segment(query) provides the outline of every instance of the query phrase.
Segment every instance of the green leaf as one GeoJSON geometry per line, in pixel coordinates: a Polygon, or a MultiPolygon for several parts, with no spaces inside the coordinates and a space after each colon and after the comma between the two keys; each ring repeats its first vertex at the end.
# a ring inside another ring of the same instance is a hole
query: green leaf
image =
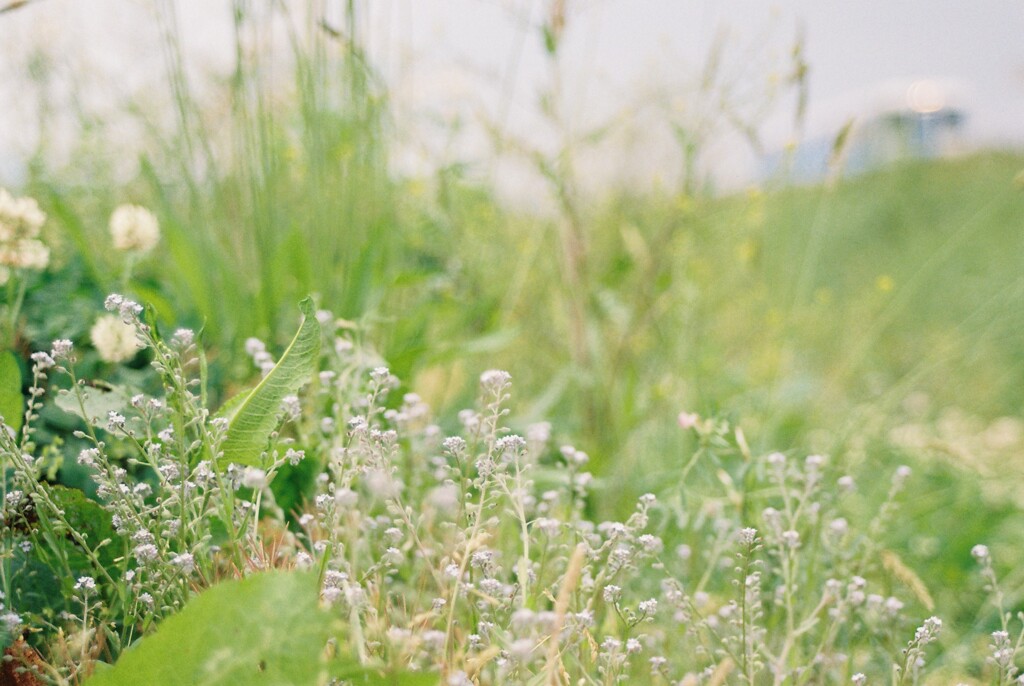
{"type": "MultiPolygon", "coordinates": [[[[72,528],[84,538],[90,549],[94,551],[100,563],[108,569],[115,568],[115,560],[125,552],[120,545],[121,537],[116,533],[110,513],[80,490],[53,484],[47,487],[50,497],[63,513],[64,518],[72,528]],[[100,547],[105,540],[111,542],[100,547]]],[[[71,568],[77,572],[88,573],[93,568],[88,556],[73,538],[66,534],[60,543],[66,550],[66,555],[71,568]]]]}
{"type": "Polygon", "coordinates": [[[14,352],[6,351],[0,354],[0,414],[6,423],[13,431],[18,432],[22,427],[25,402],[22,393],[22,377],[20,367],[14,352]]]}
{"type": "Polygon", "coordinates": [[[62,410],[83,419],[88,423],[99,428],[103,428],[107,426],[109,412],[116,412],[123,413],[130,404],[131,393],[127,388],[104,385],[82,387],[83,400],[81,404],[74,390],[60,392],[55,399],[55,404],[62,410]]]}
{"type": "Polygon", "coordinates": [[[233,463],[244,465],[258,465],[270,435],[276,426],[283,398],[294,393],[311,377],[316,368],[320,350],[321,336],[320,326],[316,318],[312,299],[307,298],[299,304],[304,318],[299,330],[276,365],[246,397],[241,404],[236,406],[232,400],[225,404],[234,409],[222,448],[221,466],[233,463]]]}
{"type": "Polygon", "coordinates": [[[124,652],[113,668],[97,674],[85,683],[89,686],[133,686],[137,684],[160,684],[164,686],[207,686],[248,684],[324,684],[332,670],[351,668],[351,663],[328,662],[325,650],[328,640],[336,635],[341,623],[320,606],[317,579],[312,573],[274,571],[216,585],[190,601],[181,612],[166,619],[152,636],[146,637],[124,652]]]}

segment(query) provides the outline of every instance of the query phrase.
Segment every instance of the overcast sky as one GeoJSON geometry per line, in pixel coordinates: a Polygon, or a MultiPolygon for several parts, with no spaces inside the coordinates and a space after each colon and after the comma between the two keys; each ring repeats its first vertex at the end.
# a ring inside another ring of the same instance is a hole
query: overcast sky
{"type": "MultiPolygon", "coordinates": [[[[966,111],[970,140],[985,143],[1024,142],[1024,0],[857,0],[793,0],[785,3],[748,0],[567,0],[569,19],[562,64],[567,119],[581,130],[652,99],[675,94],[679,110],[692,115],[694,86],[713,42],[723,40],[723,71],[749,101],[767,97],[771,82],[789,71],[788,56],[798,34],[803,37],[810,78],[807,135],[830,135],[850,116],[862,116],[903,103],[907,86],[919,79],[935,80],[950,102],[966,111]]],[[[435,110],[446,116],[484,114],[530,136],[537,113],[537,95],[550,77],[536,30],[523,28],[543,17],[550,0],[370,0],[365,21],[370,48],[379,67],[391,82],[397,104],[408,111],[435,110]]],[[[0,137],[0,181],[15,174],[18,160],[33,145],[32,115],[19,74],[32,47],[42,41],[71,69],[87,69],[92,102],[113,106],[138,87],[159,85],[162,70],[151,6],[154,0],[34,0],[27,7],[0,15],[0,137]]],[[[177,5],[189,60],[199,71],[225,69],[231,61],[228,0],[178,0],[177,5]]],[[[761,112],[748,101],[767,148],[782,146],[792,134],[792,101],[780,97],[773,109],[761,112]]],[[[640,136],[640,154],[648,170],[673,163],[656,135],[646,144],[640,136]]],[[[750,163],[733,143],[722,143],[721,165],[728,173],[744,176],[750,163]]],[[[430,131],[414,133],[428,149],[430,131]]]]}

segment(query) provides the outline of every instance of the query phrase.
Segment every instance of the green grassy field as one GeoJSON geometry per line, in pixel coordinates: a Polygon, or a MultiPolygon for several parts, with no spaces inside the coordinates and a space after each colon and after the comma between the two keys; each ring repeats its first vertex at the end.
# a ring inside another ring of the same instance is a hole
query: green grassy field
{"type": "MultiPolygon", "coordinates": [[[[81,352],[79,376],[146,387],[147,356],[125,365],[104,364],[90,348],[88,333],[104,295],[117,290],[151,305],[162,328],[195,327],[209,359],[208,392],[214,407],[259,378],[243,348],[246,336],[260,337],[278,355],[296,327],[299,301],[310,293],[386,359],[406,390],[418,392],[453,432],[457,411],[472,404],[482,370],[506,369],[513,377],[511,428],[550,420],[556,445],[569,442],[588,453],[597,479],[586,513],[598,521],[627,513],[650,490],[685,510],[744,492],[753,459],[774,452],[827,455],[827,479],[851,473],[860,487],[848,510],[868,522],[886,497],[890,473],[903,463],[915,469],[899,515],[884,538],[888,579],[902,591],[914,587],[923,613],[931,596],[947,620],[944,660],[962,669],[964,647],[982,645],[996,624],[969,552],[979,542],[993,548],[1009,610],[1024,600],[1024,497],[1024,195],[1021,153],[981,152],[952,160],[909,160],[829,185],[792,187],[773,179],[764,189],[721,196],[661,189],[629,194],[576,195],[568,178],[551,180],[563,201],[545,215],[499,201],[489,183],[456,166],[416,180],[389,174],[390,135],[386,93],[354,43],[340,48],[321,30],[285,47],[295,67],[294,98],[284,98],[260,78],[260,55],[241,61],[214,104],[196,102],[181,71],[171,70],[177,119],[167,132],[147,119],[132,179],[119,184],[113,169],[119,150],[107,130],[82,128],[82,145],[65,166],[53,167],[41,150],[23,192],[37,198],[51,219],[43,232],[55,256],[49,270],[31,284],[17,331],[19,352],[44,351],[54,338],[72,338],[81,352]],[[129,264],[109,248],[107,221],[113,207],[130,200],[151,207],[161,222],[160,250],[129,264]],[[699,433],[679,426],[679,413],[697,413],[706,422],[699,433]]],[[[49,425],[37,438],[59,450],[68,425],[49,425]]],[[[60,480],[75,470],[70,452],[60,480]]]]}
{"type": "MultiPolygon", "coordinates": [[[[1016,523],[1023,444],[1020,428],[1024,365],[1024,193],[1012,183],[1024,159],[1009,153],[981,153],[958,160],[909,161],[842,182],[835,187],[788,188],[716,198],[662,195],[612,197],[587,203],[580,288],[565,282],[557,217],[537,217],[497,203],[485,188],[451,177],[393,184],[388,230],[366,230],[336,271],[344,277],[352,264],[374,263],[359,281],[333,294],[310,281],[271,278],[279,305],[271,320],[295,317],[290,301],[306,288],[322,294],[321,305],[365,325],[365,334],[401,378],[446,417],[471,403],[480,370],[506,368],[514,378],[513,426],[549,419],[558,438],[586,450],[610,486],[594,507],[610,514],[644,492],[677,479],[696,442],[675,423],[679,411],[724,417],[741,427],[755,455],[775,450],[827,453],[836,469],[868,474],[906,461],[927,466],[929,490],[913,502],[911,520],[922,527],[919,564],[933,564],[941,577],[966,564],[972,538],[1016,523]],[[960,526],[943,528],[942,546],[927,531],[947,517],[960,526]],[[367,242],[386,245],[361,256],[367,242]],[[977,526],[961,522],[966,511],[977,526]]],[[[170,272],[155,261],[136,265],[137,291],[160,305],[167,322],[204,323],[216,378],[229,393],[254,373],[241,349],[241,334],[248,329],[280,345],[288,329],[263,327],[239,284],[189,300],[197,275],[217,272],[217,279],[247,281],[245,266],[219,269],[205,250],[170,272]],[[210,319],[201,315],[207,298],[223,309],[210,319]]],[[[39,341],[77,323],[65,313],[45,320],[39,341]]],[[[98,245],[105,228],[99,219],[80,218],[81,230],[98,245]]],[[[319,240],[298,227],[286,241],[302,252],[319,240]]],[[[37,289],[28,306],[48,311],[58,291],[37,289]]],[[[82,312],[94,306],[96,286],[85,280],[82,312]]],[[[66,267],[72,275],[85,269],[74,252],[66,267]]],[[[50,180],[51,193],[63,192],[57,180],[50,180]]]]}

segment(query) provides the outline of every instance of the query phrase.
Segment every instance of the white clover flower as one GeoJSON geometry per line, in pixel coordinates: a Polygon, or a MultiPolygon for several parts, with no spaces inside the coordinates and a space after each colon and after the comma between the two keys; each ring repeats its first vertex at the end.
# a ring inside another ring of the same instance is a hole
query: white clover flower
{"type": "Polygon", "coordinates": [[[117,207],[111,216],[109,226],[114,248],[121,251],[129,251],[139,253],[147,253],[153,249],[159,241],[160,235],[159,225],[156,217],[146,208],[135,205],[122,205],[117,207]]]}
{"type": "Polygon", "coordinates": [[[9,268],[42,270],[49,263],[49,249],[37,237],[41,228],[46,220],[46,215],[40,210],[36,201],[31,198],[16,198],[4,189],[0,189],[0,283],[6,283],[10,276],[9,268]]]}
{"type": "Polygon", "coordinates": [[[46,220],[46,214],[40,209],[36,200],[29,197],[16,198],[5,189],[0,188],[0,241],[9,241],[21,238],[35,238],[46,220]]]}
{"type": "Polygon", "coordinates": [[[976,544],[971,551],[971,555],[980,563],[984,563],[989,559],[990,553],[988,547],[982,544],[976,544]]]}
{"type": "Polygon", "coordinates": [[[49,248],[39,240],[33,239],[25,239],[0,244],[0,265],[15,269],[23,269],[42,270],[48,265],[50,255],[49,248]]]}
{"type": "Polygon", "coordinates": [[[99,318],[90,330],[90,338],[102,360],[112,363],[116,363],[130,360],[142,347],[137,339],[135,327],[124,323],[117,315],[104,315],[99,318]]]}

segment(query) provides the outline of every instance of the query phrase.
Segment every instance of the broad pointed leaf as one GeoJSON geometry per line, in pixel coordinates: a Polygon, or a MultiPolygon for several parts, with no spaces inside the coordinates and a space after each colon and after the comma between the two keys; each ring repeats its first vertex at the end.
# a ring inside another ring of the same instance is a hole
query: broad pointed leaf
{"type": "Polygon", "coordinates": [[[229,420],[227,435],[222,446],[223,454],[218,465],[225,466],[230,463],[245,465],[259,465],[270,434],[276,426],[284,398],[294,393],[309,380],[315,370],[319,356],[321,333],[312,300],[308,297],[299,304],[304,318],[299,330],[276,365],[253,390],[246,394],[244,401],[236,405],[234,401],[227,402],[233,410],[229,420]]]}
{"type": "Polygon", "coordinates": [[[275,571],[254,575],[239,581],[228,581],[212,587],[190,601],[181,612],[166,619],[153,635],[144,638],[123,653],[113,668],[98,672],[86,682],[87,686],[135,686],[139,684],[159,684],[163,686],[225,686],[269,684],[325,684],[331,672],[353,667],[334,658],[329,664],[325,650],[329,639],[337,635],[341,622],[320,606],[317,579],[313,573],[275,571]]]}
{"type": "Polygon", "coordinates": [[[94,386],[81,387],[82,399],[81,405],[77,394],[72,390],[63,390],[58,393],[55,399],[55,404],[63,411],[81,418],[95,427],[103,428],[107,426],[110,412],[124,413],[126,407],[130,407],[131,392],[126,388],[98,383],[94,386]]]}

